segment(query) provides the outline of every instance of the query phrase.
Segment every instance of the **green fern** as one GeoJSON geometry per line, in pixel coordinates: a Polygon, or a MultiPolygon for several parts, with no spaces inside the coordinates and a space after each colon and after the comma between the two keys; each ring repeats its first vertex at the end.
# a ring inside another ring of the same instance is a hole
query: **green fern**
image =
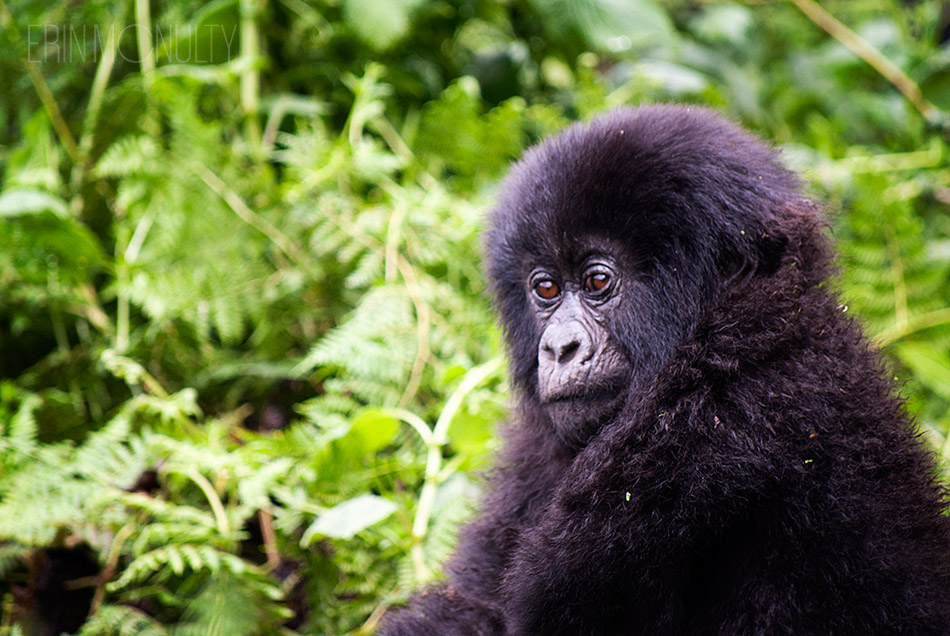
{"type": "Polygon", "coordinates": [[[843,218],[841,249],[844,274],[843,281],[847,299],[866,321],[872,332],[882,333],[906,325],[912,317],[946,306],[946,299],[942,293],[949,270],[946,263],[935,262],[928,257],[924,223],[914,213],[914,200],[900,196],[899,182],[894,182],[888,175],[866,174],[855,178],[855,198],[850,203],[851,213],[843,218]]]}
{"type": "Polygon", "coordinates": [[[168,636],[169,632],[156,621],[137,609],[127,606],[106,604],[100,607],[96,614],[84,623],[77,636],[168,636]]]}
{"type": "Polygon", "coordinates": [[[240,574],[248,572],[252,569],[248,563],[236,556],[202,544],[177,543],[148,551],[132,560],[125,569],[121,577],[109,584],[109,589],[113,591],[154,578],[158,582],[166,581],[174,576],[183,576],[187,571],[198,572],[205,570],[213,575],[225,571],[240,574]]]}
{"type": "Polygon", "coordinates": [[[222,572],[208,580],[201,590],[186,604],[182,622],[172,632],[174,636],[252,636],[260,633],[265,626],[291,617],[290,611],[278,608],[272,601],[282,598],[275,588],[264,588],[254,585],[249,585],[247,577],[236,577],[226,572],[222,572]]]}
{"type": "Polygon", "coordinates": [[[345,393],[349,392],[371,404],[395,405],[406,382],[416,349],[414,323],[409,300],[401,290],[385,287],[380,287],[368,293],[347,321],[324,336],[298,366],[301,371],[320,366],[324,374],[335,369],[335,377],[330,383],[335,392],[345,393]]]}

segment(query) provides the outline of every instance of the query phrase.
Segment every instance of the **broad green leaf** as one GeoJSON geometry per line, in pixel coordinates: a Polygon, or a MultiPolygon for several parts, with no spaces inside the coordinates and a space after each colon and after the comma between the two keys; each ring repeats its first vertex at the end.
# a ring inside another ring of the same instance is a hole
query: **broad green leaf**
{"type": "Polygon", "coordinates": [[[361,454],[365,455],[374,453],[385,447],[391,442],[399,427],[397,420],[379,409],[371,408],[363,411],[353,423],[349,433],[344,442],[359,447],[361,454]]]}
{"type": "Polygon", "coordinates": [[[358,37],[377,50],[386,50],[408,33],[410,25],[410,13],[417,2],[413,0],[343,0],[343,16],[346,23],[358,37]]]}
{"type": "Polygon", "coordinates": [[[746,44],[755,20],[754,15],[749,8],[736,4],[727,3],[707,6],[694,18],[689,23],[690,29],[700,38],[711,43],[726,43],[738,46],[746,44]]]}
{"type": "Polygon", "coordinates": [[[190,65],[222,64],[235,60],[240,54],[239,14],[240,9],[238,0],[216,0],[202,5],[200,9],[189,22],[174,29],[156,28],[154,41],[157,59],[162,63],[174,65],[178,69],[188,69],[190,65]]]}
{"type": "Polygon", "coordinates": [[[35,214],[49,211],[61,217],[67,216],[67,207],[61,199],[46,192],[37,190],[11,189],[0,194],[0,217],[14,217],[24,215],[35,214]]]}
{"type": "Polygon", "coordinates": [[[675,32],[667,12],[657,3],[652,0],[533,0],[554,36],[577,34],[586,46],[593,50],[620,53],[634,49],[656,46],[668,46],[675,41],[675,32]]]}
{"type": "Polygon", "coordinates": [[[660,60],[647,60],[635,66],[635,71],[663,88],[663,90],[672,95],[700,94],[709,87],[709,80],[701,73],[684,66],[660,60]]]}
{"type": "Polygon", "coordinates": [[[950,400],[950,354],[945,350],[935,347],[932,343],[918,342],[899,344],[895,349],[898,358],[910,368],[917,380],[942,397],[950,400]]]}
{"type": "Polygon", "coordinates": [[[334,538],[349,539],[365,529],[381,521],[393,513],[397,508],[396,504],[389,500],[376,495],[364,494],[337,505],[319,516],[303,535],[300,542],[304,548],[312,542],[313,538],[320,535],[334,538]]]}

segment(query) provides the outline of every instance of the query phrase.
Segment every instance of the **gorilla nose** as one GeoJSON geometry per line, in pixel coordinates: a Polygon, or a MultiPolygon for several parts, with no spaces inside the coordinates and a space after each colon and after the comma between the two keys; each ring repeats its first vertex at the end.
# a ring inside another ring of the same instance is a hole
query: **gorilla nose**
{"type": "Polygon", "coordinates": [[[549,343],[542,343],[542,351],[550,358],[559,363],[569,362],[573,357],[580,347],[580,343],[575,339],[568,342],[552,345],[549,343]]]}
{"type": "Polygon", "coordinates": [[[548,361],[563,364],[570,362],[580,355],[581,359],[575,361],[582,363],[590,356],[591,343],[582,325],[573,322],[562,324],[555,324],[550,326],[545,330],[540,343],[540,352],[548,361]]]}

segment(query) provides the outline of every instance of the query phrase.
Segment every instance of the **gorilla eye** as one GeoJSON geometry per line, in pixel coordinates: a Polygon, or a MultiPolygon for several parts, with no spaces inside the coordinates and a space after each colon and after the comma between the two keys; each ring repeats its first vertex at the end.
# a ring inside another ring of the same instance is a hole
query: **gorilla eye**
{"type": "Polygon", "coordinates": [[[560,293],[560,289],[556,282],[549,279],[545,279],[535,283],[534,290],[537,295],[543,299],[547,300],[551,300],[557,297],[560,293]]]}
{"type": "Polygon", "coordinates": [[[605,289],[610,283],[610,275],[604,272],[595,272],[587,276],[584,282],[584,284],[586,291],[593,293],[599,292],[605,289]]]}

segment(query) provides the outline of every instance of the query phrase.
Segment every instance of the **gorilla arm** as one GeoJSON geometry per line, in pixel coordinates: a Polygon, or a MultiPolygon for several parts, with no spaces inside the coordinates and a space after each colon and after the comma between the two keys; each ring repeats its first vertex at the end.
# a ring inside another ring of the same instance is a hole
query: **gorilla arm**
{"type": "MultiPolygon", "coordinates": [[[[679,614],[677,605],[687,573],[690,548],[701,538],[726,527],[784,471],[795,469],[792,450],[784,460],[776,456],[778,445],[770,434],[771,424],[761,414],[716,401],[700,388],[692,395],[684,395],[664,409],[659,401],[627,409],[579,454],[538,524],[523,535],[504,581],[506,619],[510,636],[569,634],[603,634],[620,619],[623,627],[635,633],[665,634],[675,630],[679,614]]],[[[736,394],[735,388],[720,393],[747,405],[761,404],[763,400],[736,394]]]]}

